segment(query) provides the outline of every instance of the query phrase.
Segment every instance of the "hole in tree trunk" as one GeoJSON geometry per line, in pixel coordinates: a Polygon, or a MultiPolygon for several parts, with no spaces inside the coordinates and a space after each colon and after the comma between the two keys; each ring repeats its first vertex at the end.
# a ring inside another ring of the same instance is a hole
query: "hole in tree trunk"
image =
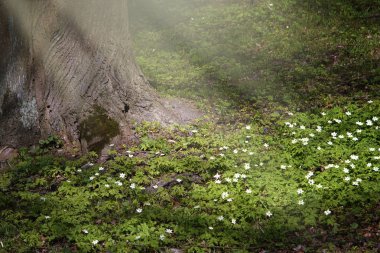
{"type": "Polygon", "coordinates": [[[127,113],[128,112],[130,108],[128,104],[124,103],[124,108],[123,113],[127,113]]]}

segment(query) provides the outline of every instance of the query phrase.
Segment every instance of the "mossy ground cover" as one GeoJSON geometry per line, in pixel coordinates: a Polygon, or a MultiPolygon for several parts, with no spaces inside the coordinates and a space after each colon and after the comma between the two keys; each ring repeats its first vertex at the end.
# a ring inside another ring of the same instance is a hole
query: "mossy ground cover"
{"type": "MultiPolygon", "coordinates": [[[[380,157],[380,103],[378,91],[378,66],[379,32],[375,29],[377,20],[359,18],[372,15],[373,8],[363,8],[363,2],[355,1],[356,5],[344,1],[311,3],[298,1],[216,1],[173,1],[149,1],[149,6],[156,4],[155,8],[143,8],[155,22],[141,20],[134,23],[136,56],[144,72],[163,95],[192,98],[199,102],[200,107],[209,110],[210,116],[188,126],[162,127],[152,122],[135,126],[140,143],[133,146],[110,146],[109,160],[99,164],[95,153],[73,159],[56,156],[48,147],[58,147],[59,140],[42,141],[40,149],[21,149],[19,158],[10,162],[8,169],[0,171],[0,252],[163,252],[176,248],[189,252],[249,252],[272,251],[376,252],[378,246],[380,157]],[[164,9],[167,13],[157,12],[157,8],[164,9]]],[[[146,1],[135,1],[135,8],[146,1]]]]}

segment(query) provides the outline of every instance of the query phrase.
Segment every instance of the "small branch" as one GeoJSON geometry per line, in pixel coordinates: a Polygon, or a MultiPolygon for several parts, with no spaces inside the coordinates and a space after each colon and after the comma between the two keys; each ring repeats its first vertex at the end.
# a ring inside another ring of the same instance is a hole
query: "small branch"
{"type": "Polygon", "coordinates": [[[368,16],[358,17],[358,19],[373,19],[380,18],[380,14],[377,14],[375,15],[368,16]]]}
{"type": "Polygon", "coordinates": [[[6,162],[9,167],[9,168],[13,169],[13,166],[9,163],[8,159],[6,162]]]}

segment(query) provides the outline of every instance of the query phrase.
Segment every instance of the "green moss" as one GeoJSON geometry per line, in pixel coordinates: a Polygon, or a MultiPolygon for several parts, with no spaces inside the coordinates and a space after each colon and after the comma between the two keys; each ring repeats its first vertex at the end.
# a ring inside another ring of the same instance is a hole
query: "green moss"
{"type": "Polygon", "coordinates": [[[104,109],[99,106],[95,106],[93,113],[80,123],[79,129],[80,131],[81,139],[86,141],[88,145],[88,150],[91,151],[100,152],[107,143],[109,143],[110,139],[118,135],[120,131],[118,123],[113,119],[109,117],[104,109]]]}

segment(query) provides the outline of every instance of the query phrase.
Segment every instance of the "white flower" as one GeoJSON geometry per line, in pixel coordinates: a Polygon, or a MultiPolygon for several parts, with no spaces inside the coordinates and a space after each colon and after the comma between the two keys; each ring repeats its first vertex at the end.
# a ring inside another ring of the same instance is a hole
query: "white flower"
{"type": "Polygon", "coordinates": [[[84,234],[88,234],[88,230],[84,229],[82,231],[84,234]]]}
{"type": "Polygon", "coordinates": [[[158,188],[158,185],[153,185],[153,188],[156,189],[158,188]]]}
{"type": "Polygon", "coordinates": [[[317,150],[321,150],[322,149],[319,145],[317,148],[317,150]]]}
{"type": "Polygon", "coordinates": [[[92,243],[94,245],[98,244],[99,241],[97,240],[93,240],[92,243]]]}
{"type": "Polygon", "coordinates": [[[303,189],[299,188],[298,190],[297,188],[297,193],[300,195],[304,193],[303,189]]]}
{"type": "Polygon", "coordinates": [[[224,217],[223,216],[219,216],[216,218],[220,221],[224,220],[224,217]]]}
{"type": "Polygon", "coordinates": [[[367,163],[367,167],[372,167],[372,163],[367,163]]]}
{"type": "Polygon", "coordinates": [[[288,167],[285,165],[281,165],[280,168],[284,170],[288,167]]]}
{"type": "Polygon", "coordinates": [[[296,139],[294,139],[290,142],[293,144],[297,143],[299,141],[296,139]]]}
{"type": "Polygon", "coordinates": [[[217,175],[216,173],[213,177],[216,179],[218,179],[222,176],[221,175],[217,173],[217,175]]]}
{"type": "Polygon", "coordinates": [[[266,143],[265,142],[263,146],[266,148],[270,147],[268,146],[270,145],[266,143]]]}
{"type": "Polygon", "coordinates": [[[124,174],[126,173],[120,173],[119,176],[120,178],[124,179],[126,175],[124,174]]]}
{"type": "Polygon", "coordinates": [[[323,187],[321,184],[317,184],[316,186],[319,190],[320,189],[323,187]]]}
{"type": "Polygon", "coordinates": [[[233,151],[234,154],[237,154],[238,152],[237,148],[236,150],[235,148],[233,151]]]}
{"type": "Polygon", "coordinates": [[[213,156],[212,156],[208,159],[213,160],[216,158],[213,156]]]}
{"type": "Polygon", "coordinates": [[[227,199],[228,202],[232,202],[233,200],[233,198],[231,198],[227,199]]]}
{"type": "Polygon", "coordinates": [[[224,199],[228,197],[229,195],[229,193],[228,192],[224,192],[221,194],[221,198],[224,199]]]}
{"type": "Polygon", "coordinates": [[[109,188],[111,186],[108,184],[103,185],[107,188],[109,188]]]}
{"type": "Polygon", "coordinates": [[[304,199],[303,201],[302,199],[298,201],[298,205],[304,205],[304,199]]]}
{"type": "Polygon", "coordinates": [[[247,189],[245,192],[248,194],[252,193],[252,190],[251,189],[247,189]]]}
{"type": "Polygon", "coordinates": [[[325,212],[324,210],[324,214],[327,216],[331,214],[331,212],[328,208],[325,212]]]}
{"type": "Polygon", "coordinates": [[[207,228],[211,229],[209,230],[211,230],[215,229],[211,226],[207,228]]]}
{"type": "Polygon", "coordinates": [[[252,129],[251,128],[250,124],[249,126],[248,124],[245,128],[248,130],[252,129]]]}
{"type": "Polygon", "coordinates": [[[349,169],[345,168],[343,168],[343,172],[345,173],[349,173],[349,169]]]}
{"type": "Polygon", "coordinates": [[[326,143],[329,145],[333,145],[333,142],[329,141],[326,143]]]}
{"type": "Polygon", "coordinates": [[[370,100],[366,102],[370,103],[374,103],[373,102],[372,100],[370,100]]]}
{"type": "Polygon", "coordinates": [[[373,170],[373,171],[378,172],[379,170],[379,168],[378,167],[374,167],[373,170]]]}
{"type": "Polygon", "coordinates": [[[88,179],[91,181],[96,177],[94,176],[92,176],[88,179]]]}
{"type": "Polygon", "coordinates": [[[198,133],[198,130],[194,129],[195,130],[191,130],[192,133],[198,133]]]}
{"type": "Polygon", "coordinates": [[[165,229],[165,232],[169,234],[172,234],[173,232],[173,230],[171,229],[165,229]]]}
{"type": "Polygon", "coordinates": [[[304,177],[308,179],[314,175],[314,173],[315,172],[309,171],[307,175],[304,177]]]}
{"type": "Polygon", "coordinates": [[[114,183],[118,185],[118,186],[122,186],[123,185],[122,182],[118,181],[117,181],[114,183]]]}
{"type": "Polygon", "coordinates": [[[225,181],[227,182],[231,182],[231,178],[226,178],[225,181]]]}
{"type": "Polygon", "coordinates": [[[315,134],[311,133],[308,135],[311,137],[315,137],[315,134]]]}
{"type": "Polygon", "coordinates": [[[350,181],[351,178],[348,176],[343,179],[346,181],[350,181]]]}
{"type": "Polygon", "coordinates": [[[236,224],[236,219],[232,219],[231,222],[232,224],[236,224]]]}
{"type": "Polygon", "coordinates": [[[334,132],[330,134],[332,135],[330,136],[336,137],[338,135],[336,134],[338,133],[334,132]]]}
{"type": "Polygon", "coordinates": [[[130,186],[131,189],[135,189],[136,185],[135,183],[132,183],[130,186]]]}
{"type": "Polygon", "coordinates": [[[180,183],[181,181],[182,183],[182,179],[178,178],[175,180],[180,183]]]}
{"type": "Polygon", "coordinates": [[[50,219],[52,217],[48,216],[45,216],[45,219],[50,219]]]}
{"type": "Polygon", "coordinates": [[[139,235],[135,237],[135,240],[137,240],[141,238],[141,236],[139,235]]]}
{"type": "Polygon", "coordinates": [[[95,173],[95,176],[99,176],[100,174],[99,173],[95,173]]]}
{"type": "Polygon", "coordinates": [[[370,120],[366,120],[366,125],[368,126],[372,126],[373,124],[374,123],[370,120]]]}
{"type": "Polygon", "coordinates": [[[350,132],[348,132],[346,133],[348,137],[353,137],[352,133],[350,132]]]}
{"type": "Polygon", "coordinates": [[[82,172],[82,169],[78,169],[77,172],[82,172]]]}
{"type": "Polygon", "coordinates": [[[373,117],[372,119],[374,122],[378,121],[378,117],[373,117]]]}
{"type": "Polygon", "coordinates": [[[322,127],[321,126],[317,126],[317,127],[316,131],[319,132],[321,132],[322,131],[322,127]]]}
{"type": "Polygon", "coordinates": [[[348,116],[352,115],[351,114],[351,112],[348,111],[344,113],[347,115],[348,116]]]}
{"type": "Polygon", "coordinates": [[[244,166],[245,170],[249,170],[251,167],[249,163],[245,163],[244,166]]]}
{"type": "Polygon", "coordinates": [[[272,215],[271,211],[267,211],[266,214],[267,217],[271,217],[273,214],[272,215]]]}
{"type": "Polygon", "coordinates": [[[357,133],[361,133],[363,131],[361,129],[357,129],[356,131],[357,133]]]}
{"type": "Polygon", "coordinates": [[[343,139],[345,137],[343,135],[339,135],[338,138],[343,139]]]}
{"type": "Polygon", "coordinates": [[[321,115],[324,116],[327,114],[325,112],[321,112],[321,115]]]}
{"type": "Polygon", "coordinates": [[[362,122],[358,121],[355,123],[360,126],[364,125],[363,124],[362,122]]]}
{"type": "Polygon", "coordinates": [[[144,211],[140,208],[136,209],[137,214],[138,213],[142,213],[140,212],[144,211]]]}
{"type": "Polygon", "coordinates": [[[359,138],[355,137],[351,139],[354,141],[358,141],[358,139],[359,138]]]}
{"type": "Polygon", "coordinates": [[[334,119],[335,122],[339,123],[343,122],[339,119],[334,119]]]}
{"type": "Polygon", "coordinates": [[[357,160],[360,158],[356,155],[352,155],[349,157],[353,160],[357,160]]]}
{"type": "Polygon", "coordinates": [[[104,169],[104,167],[99,167],[99,171],[103,171],[104,169]]]}
{"type": "Polygon", "coordinates": [[[159,238],[162,242],[165,238],[165,235],[161,234],[159,238]]]}
{"type": "Polygon", "coordinates": [[[309,178],[308,182],[311,186],[312,185],[316,182],[314,180],[310,179],[309,178]]]}
{"type": "Polygon", "coordinates": [[[369,148],[369,151],[374,152],[375,150],[375,148],[369,148]]]}
{"type": "Polygon", "coordinates": [[[221,184],[221,180],[215,180],[216,185],[217,184],[221,184]]]}
{"type": "Polygon", "coordinates": [[[303,125],[301,125],[300,128],[301,130],[305,130],[307,128],[303,125]]]}

